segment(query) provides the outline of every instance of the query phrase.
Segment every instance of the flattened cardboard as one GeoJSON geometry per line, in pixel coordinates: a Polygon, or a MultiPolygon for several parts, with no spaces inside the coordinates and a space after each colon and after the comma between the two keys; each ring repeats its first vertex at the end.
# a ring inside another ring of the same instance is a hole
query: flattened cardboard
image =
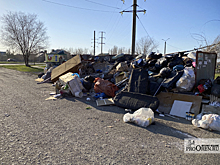
{"type": "Polygon", "coordinates": [[[174,100],[174,102],[171,109],[170,114],[176,116],[184,118],[186,117],[186,112],[190,112],[191,106],[192,106],[192,102],[188,102],[184,101],[174,100]]]}
{"type": "Polygon", "coordinates": [[[69,72],[73,72],[74,73],[78,72],[78,68],[81,63],[81,59],[80,55],[78,55],[74,57],[62,64],[52,70],[51,77],[51,81],[54,82],[58,80],[60,76],[61,76],[69,72]]]}
{"type": "Polygon", "coordinates": [[[197,96],[184,94],[180,94],[167,92],[160,92],[157,96],[160,102],[160,104],[158,108],[159,111],[162,112],[169,114],[175,99],[176,100],[183,101],[192,102],[192,106],[190,112],[194,113],[195,115],[199,114],[201,105],[202,97],[203,96],[197,96]]]}
{"type": "Polygon", "coordinates": [[[51,96],[48,98],[44,100],[56,100],[58,98],[53,97],[55,96],[51,96]]]}
{"type": "Polygon", "coordinates": [[[34,80],[38,82],[43,82],[45,80],[41,78],[37,78],[37,79],[34,80]]]}
{"type": "Polygon", "coordinates": [[[202,107],[202,113],[207,114],[205,113],[212,114],[216,114],[220,115],[220,107],[216,107],[209,105],[207,105],[203,104],[202,107]]]}
{"type": "Polygon", "coordinates": [[[110,105],[114,105],[114,102],[112,98],[110,98],[108,99],[96,100],[97,106],[110,105]]]}

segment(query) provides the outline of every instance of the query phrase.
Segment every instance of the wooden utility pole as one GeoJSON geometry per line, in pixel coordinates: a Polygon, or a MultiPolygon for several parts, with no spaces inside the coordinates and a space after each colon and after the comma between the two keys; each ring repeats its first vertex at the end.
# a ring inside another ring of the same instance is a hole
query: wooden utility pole
{"type": "Polygon", "coordinates": [[[135,45],[136,31],[136,16],[137,4],[137,0],[133,0],[133,18],[132,33],[132,55],[136,54],[135,53],[135,45]]]}
{"type": "MultiPolygon", "coordinates": [[[[133,10],[127,11],[124,10],[119,13],[123,14],[125,12],[133,12],[133,17],[132,32],[132,55],[135,55],[135,47],[136,33],[136,20],[137,12],[142,12],[146,13],[146,10],[137,10],[137,5],[138,7],[137,2],[137,0],[133,0],[133,4],[132,7],[133,5],[133,10]]],[[[123,2],[124,4],[124,0],[122,0],[123,2]]]]}
{"type": "Polygon", "coordinates": [[[94,57],[95,55],[95,30],[94,32],[94,57]]]}
{"type": "Polygon", "coordinates": [[[95,41],[92,42],[90,42],[94,44],[94,46],[90,46],[94,48],[94,55],[95,57],[95,52],[96,46],[95,46],[97,42],[96,41],[97,40],[95,36],[95,30],[94,33],[94,39],[91,39],[95,41]]]}

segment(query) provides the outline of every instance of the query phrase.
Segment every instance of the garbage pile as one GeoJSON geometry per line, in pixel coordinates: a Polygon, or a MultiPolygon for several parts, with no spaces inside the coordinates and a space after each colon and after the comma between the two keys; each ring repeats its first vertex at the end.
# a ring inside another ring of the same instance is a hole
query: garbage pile
{"type": "MultiPolygon", "coordinates": [[[[196,83],[196,53],[191,53],[187,54],[179,53],[166,55],[158,54],[153,52],[146,56],[140,55],[134,58],[124,58],[124,54],[117,55],[113,57],[114,63],[104,61],[94,62],[84,64],[79,55],[74,57],[62,64],[56,67],[50,67],[41,78],[42,78],[41,83],[47,81],[54,83],[56,93],[55,97],[61,96],[65,97],[66,95],[81,98],[89,93],[95,98],[98,106],[100,106],[101,101],[104,100],[103,105],[115,105],[125,109],[129,109],[133,112],[138,111],[135,113],[144,114],[146,108],[154,112],[181,117],[186,117],[186,113],[193,113],[196,117],[200,112],[201,99],[211,95],[211,96],[220,97],[220,76],[214,81],[207,78],[201,79],[196,83]],[[168,111],[166,113],[166,108],[163,108],[164,99],[169,95],[171,101],[173,99],[168,111]],[[175,106],[179,106],[181,105],[184,107],[181,113],[176,111],[175,106]],[[82,69],[90,68],[89,72],[83,72],[82,69]],[[193,98],[193,100],[184,99],[181,95],[186,95],[185,98],[193,98]],[[82,75],[82,73],[91,73],[88,75],[82,75]]],[[[152,112],[150,117],[141,118],[142,124],[138,125],[148,126],[153,120],[152,112]]],[[[127,114],[125,122],[132,121],[139,123],[137,120],[132,119],[131,115],[127,114]]]]}

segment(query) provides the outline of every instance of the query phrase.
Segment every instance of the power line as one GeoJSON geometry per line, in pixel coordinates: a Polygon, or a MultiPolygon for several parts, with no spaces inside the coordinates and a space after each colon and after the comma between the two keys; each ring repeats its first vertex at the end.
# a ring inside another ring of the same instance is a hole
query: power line
{"type": "Polygon", "coordinates": [[[152,39],[148,33],[146,29],[141,21],[138,16],[139,15],[136,15],[142,26],[145,31],[153,44],[154,44],[153,40],[152,39]]]}
{"type": "MultiPolygon", "coordinates": [[[[113,16],[113,14],[112,14],[110,19],[109,20],[107,25],[105,29],[106,29],[106,32],[108,28],[111,23],[113,16]]],[[[118,0],[116,6],[118,6],[118,2],[119,2],[118,0]]],[[[123,4],[122,4],[120,9],[121,9],[123,4]]],[[[114,11],[115,11],[115,10],[114,9],[114,11]]],[[[113,26],[114,26],[114,25],[113,24],[113,26]]]]}
{"type": "Polygon", "coordinates": [[[120,8],[107,5],[95,2],[89,0],[85,0],[85,1],[96,4],[107,7],[118,9],[120,9],[120,8]]]}
{"type": "MultiPolygon", "coordinates": [[[[142,23],[138,16],[137,17],[139,20],[143,28],[147,34],[153,44],[154,44],[153,40],[152,39],[148,33],[146,29],[142,23]]],[[[169,44],[166,45],[168,45],[179,50],[181,49],[176,47],[175,47],[169,44]]]]}
{"type": "Polygon", "coordinates": [[[60,3],[54,2],[47,0],[41,0],[48,3],[49,3],[58,5],[68,7],[74,8],[78,9],[91,11],[102,12],[109,12],[116,13],[118,12],[110,11],[98,10],[86,8],[78,7],[70,5],[68,5],[60,3]]]}
{"type": "Polygon", "coordinates": [[[181,50],[183,49],[181,49],[176,47],[169,44],[166,44],[172,47],[177,49],[178,51],[181,50]]]}

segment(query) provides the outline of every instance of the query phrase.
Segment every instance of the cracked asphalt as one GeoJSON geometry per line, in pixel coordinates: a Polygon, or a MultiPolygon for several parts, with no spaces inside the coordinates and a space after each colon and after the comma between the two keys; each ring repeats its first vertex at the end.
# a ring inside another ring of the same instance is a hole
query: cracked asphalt
{"type": "Polygon", "coordinates": [[[190,137],[207,138],[220,138],[220,133],[215,131],[211,132],[210,131],[194,127],[190,122],[183,119],[178,120],[168,117],[161,117],[155,114],[155,124],[144,128],[131,124],[124,123],[122,119],[125,113],[124,109],[114,106],[103,106],[97,107],[95,100],[91,97],[90,101],[85,100],[87,97],[80,98],[70,97],[54,100],[50,100],[46,101],[50,93],[55,91],[54,87],[50,83],[38,84],[35,80],[38,76],[2,68],[0,68],[0,161],[2,165],[37,164],[63,164],[61,165],[70,164],[96,164],[120,164],[124,165],[141,164],[204,164],[217,165],[220,161],[220,154],[185,154],[183,150],[184,138],[190,137]]]}

